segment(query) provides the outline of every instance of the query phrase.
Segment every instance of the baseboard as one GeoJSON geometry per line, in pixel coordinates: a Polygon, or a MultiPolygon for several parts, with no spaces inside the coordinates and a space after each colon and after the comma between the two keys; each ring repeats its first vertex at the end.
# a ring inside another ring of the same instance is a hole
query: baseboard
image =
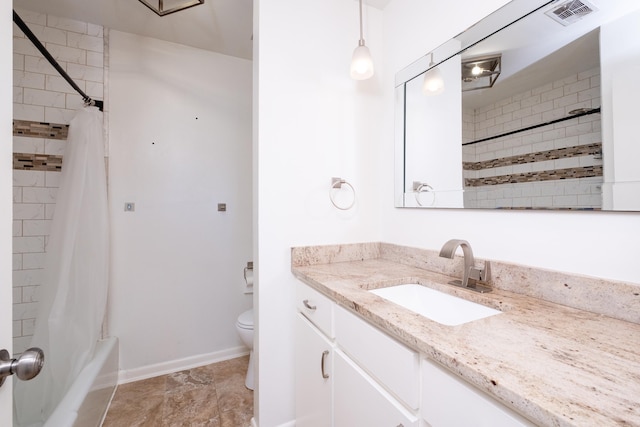
{"type": "Polygon", "coordinates": [[[146,379],[158,376],[206,365],[247,355],[249,352],[245,346],[240,346],[220,351],[184,358],[128,370],[120,370],[118,376],[118,384],[123,384],[146,379]]]}

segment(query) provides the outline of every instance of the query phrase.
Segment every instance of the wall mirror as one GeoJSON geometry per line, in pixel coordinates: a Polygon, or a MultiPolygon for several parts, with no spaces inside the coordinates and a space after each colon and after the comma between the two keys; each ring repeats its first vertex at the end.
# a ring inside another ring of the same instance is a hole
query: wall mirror
{"type": "Polygon", "coordinates": [[[407,207],[640,211],[640,139],[633,123],[640,91],[640,3],[636,0],[558,0],[548,1],[514,0],[396,74],[395,207],[407,207]]]}

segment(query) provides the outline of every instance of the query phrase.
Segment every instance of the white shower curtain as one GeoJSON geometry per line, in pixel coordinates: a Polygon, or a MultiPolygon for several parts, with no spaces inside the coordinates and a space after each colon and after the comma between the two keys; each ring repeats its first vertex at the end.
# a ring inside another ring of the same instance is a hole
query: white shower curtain
{"type": "Polygon", "coordinates": [[[44,276],[32,345],[43,349],[45,353],[45,363],[42,372],[34,379],[26,382],[16,381],[14,397],[15,415],[20,426],[41,425],[55,408],[86,363],[92,358],[96,342],[100,336],[107,300],[109,235],[107,192],[103,138],[103,114],[95,107],[85,107],[71,120],[49,239],[47,246],[44,276]]]}

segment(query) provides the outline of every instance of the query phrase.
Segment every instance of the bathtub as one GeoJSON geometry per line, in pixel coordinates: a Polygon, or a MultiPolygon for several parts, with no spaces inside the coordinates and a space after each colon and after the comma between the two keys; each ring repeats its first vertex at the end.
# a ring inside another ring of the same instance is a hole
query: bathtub
{"type": "Polygon", "coordinates": [[[117,384],[119,355],[118,348],[118,340],[115,336],[97,342],[94,358],[81,372],[65,396],[42,427],[83,427],[100,426],[104,418],[117,384]]]}

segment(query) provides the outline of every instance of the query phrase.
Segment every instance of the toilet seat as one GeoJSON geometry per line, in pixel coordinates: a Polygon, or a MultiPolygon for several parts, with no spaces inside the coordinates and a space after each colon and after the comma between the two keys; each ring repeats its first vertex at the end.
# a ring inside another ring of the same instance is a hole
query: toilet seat
{"type": "Polygon", "coordinates": [[[238,327],[244,329],[253,329],[254,325],[253,314],[253,310],[251,309],[241,313],[238,317],[237,322],[236,322],[238,327]]]}

